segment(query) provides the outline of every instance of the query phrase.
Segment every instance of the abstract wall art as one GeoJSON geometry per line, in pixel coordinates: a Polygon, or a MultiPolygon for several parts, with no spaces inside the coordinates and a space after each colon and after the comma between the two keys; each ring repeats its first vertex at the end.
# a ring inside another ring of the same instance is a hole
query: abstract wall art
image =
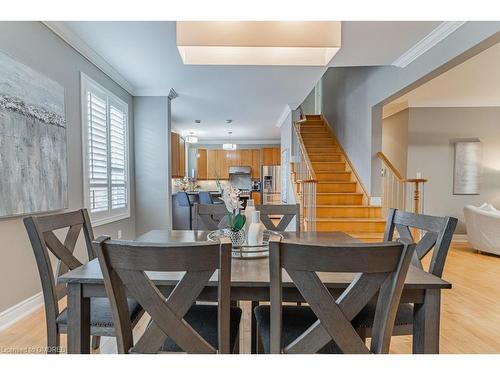
{"type": "Polygon", "coordinates": [[[455,142],[454,176],[453,191],[453,195],[474,195],[479,194],[480,184],[482,151],[481,142],[477,139],[472,140],[465,140],[455,142]]]}
{"type": "Polygon", "coordinates": [[[0,52],[0,217],[7,217],[39,212],[59,210],[67,207],[67,165],[66,132],[64,97],[64,88],[56,82],[44,76],[27,66],[0,52]]]}

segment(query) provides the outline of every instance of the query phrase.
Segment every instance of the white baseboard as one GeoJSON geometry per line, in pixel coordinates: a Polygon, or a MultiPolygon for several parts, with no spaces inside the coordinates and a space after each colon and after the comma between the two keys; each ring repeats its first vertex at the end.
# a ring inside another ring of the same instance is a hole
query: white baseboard
{"type": "Polygon", "coordinates": [[[460,242],[460,243],[464,242],[468,242],[468,239],[466,234],[454,234],[453,237],[452,241],[455,242],[460,242]]]}
{"type": "Polygon", "coordinates": [[[43,298],[42,291],[38,293],[1,312],[0,313],[0,331],[4,330],[19,320],[23,318],[31,313],[42,305],[43,305],[43,298]]]}

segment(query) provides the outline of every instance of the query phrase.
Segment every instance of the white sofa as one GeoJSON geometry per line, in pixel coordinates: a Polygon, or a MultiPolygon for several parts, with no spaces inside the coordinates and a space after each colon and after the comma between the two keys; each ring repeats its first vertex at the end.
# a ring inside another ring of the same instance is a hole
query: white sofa
{"type": "Polygon", "coordinates": [[[463,208],[465,218],[468,240],[472,248],[481,251],[500,255],[500,211],[496,209],[490,204],[485,203],[479,207],[468,205],[463,208]]]}

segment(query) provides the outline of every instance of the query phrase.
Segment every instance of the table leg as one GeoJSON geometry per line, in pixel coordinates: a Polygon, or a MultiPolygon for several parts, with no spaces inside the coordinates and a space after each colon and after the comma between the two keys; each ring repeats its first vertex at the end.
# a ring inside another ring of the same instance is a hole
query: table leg
{"type": "Polygon", "coordinates": [[[441,291],[438,289],[428,289],[425,293],[424,302],[421,304],[414,304],[414,311],[413,338],[413,354],[439,354],[440,315],[440,311],[441,291]]]}
{"type": "Polygon", "coordinates": [[[83,297],[81,284],[73,284],[69,283],[67,289],[68,311],[67,343],[68,353],[73,354],[90,354],[90,299],[83,297]]]}
{"type": "Polygon", "coordinates": [[[259,305],[258,301],[252,301],[251,304],[251,317],[250,322],[251,326],[250,330],[251,336],[251,354],[257,354],[258,352],[258,339],[257,324],[254,313],[254,309],[259,305]]]}

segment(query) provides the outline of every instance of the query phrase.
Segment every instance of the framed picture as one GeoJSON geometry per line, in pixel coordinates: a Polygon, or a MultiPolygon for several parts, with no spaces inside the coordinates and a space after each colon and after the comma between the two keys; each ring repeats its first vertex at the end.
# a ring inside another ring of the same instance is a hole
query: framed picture
{"type": "Polygon", "coordinates": [[[454,158],[454,170],[453,193],[455,195],[475,195],[479,194],[480,186],[481,170],[482,148],[482,143],[478,140],[456,141],[454,145],[454,149],[455,153],[454,158]]]}
{"type": "Polygon", "coordinates": [[[8,217],[26,214],[58,210],[67,208],[67,161],[64,89],[60,84],[0,52],[0,217],[8,217]]]}

